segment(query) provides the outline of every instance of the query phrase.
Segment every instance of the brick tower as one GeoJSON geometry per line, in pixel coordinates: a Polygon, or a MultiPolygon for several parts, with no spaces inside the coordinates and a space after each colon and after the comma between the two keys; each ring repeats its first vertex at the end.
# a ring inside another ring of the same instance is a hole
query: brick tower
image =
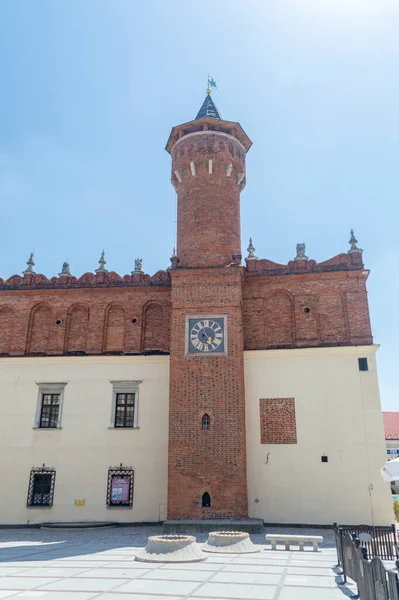
{"type": "Polygon", "coordinates": [[[171,325],[168,508],[168,519],[247,518],[247,504],[242,296],[243,272],[241,266],[240,215],[240,193],[245,184],[245,158],[251,142],[239,124],[222,120],[209,92],[195,120],[173,128],[166,147],[172,158],[172,181],[177,193],[177,253],[171,273],[172,293],[172,321],[171,325]]]}

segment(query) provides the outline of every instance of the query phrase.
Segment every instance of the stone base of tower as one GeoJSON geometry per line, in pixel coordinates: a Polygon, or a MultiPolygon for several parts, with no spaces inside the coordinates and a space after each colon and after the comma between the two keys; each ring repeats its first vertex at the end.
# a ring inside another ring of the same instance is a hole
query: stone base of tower
{"type": "Polygon", "coordinates": [[[231,520],[213,519],[207,520],[168,520],[163,523],[163,533],[191,533],[200,532],[223,531],[239,531],[256,534],[257,533],[264,533],[264,525],[262,519],[231,520]]]}

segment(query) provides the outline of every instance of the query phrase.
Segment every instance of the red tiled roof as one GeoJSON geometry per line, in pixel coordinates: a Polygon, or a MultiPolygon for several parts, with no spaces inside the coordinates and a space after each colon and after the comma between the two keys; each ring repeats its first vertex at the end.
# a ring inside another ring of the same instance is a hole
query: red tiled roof
{"type": "Polygon", "coordinates": [[[382,412],[383,418],[385,434],[385,440],[394,440],[399,439],[399,412],[382,412]]]}

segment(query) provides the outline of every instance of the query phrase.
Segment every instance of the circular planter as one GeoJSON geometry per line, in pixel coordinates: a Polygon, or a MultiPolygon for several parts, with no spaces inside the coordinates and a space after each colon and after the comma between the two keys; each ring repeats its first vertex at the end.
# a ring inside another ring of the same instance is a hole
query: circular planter
{"type": "Polygon", "coordinates": [[[205,552],[222,553],[232,553],[236,554],[247,553],[253,553],[261,551],[252,542],[248,533],[235,531],[217,531],[209,533],[208,539],[201,549],[205,552]]]}
{"type": "Polygon", "coordinates": [[[198,562],[206,559],[206,557],[197,545],[195,537],[186,535],[162,535],[149,537],[146,548],[140,553],[135,556],[135,560],[145,562],[198,562]]]}

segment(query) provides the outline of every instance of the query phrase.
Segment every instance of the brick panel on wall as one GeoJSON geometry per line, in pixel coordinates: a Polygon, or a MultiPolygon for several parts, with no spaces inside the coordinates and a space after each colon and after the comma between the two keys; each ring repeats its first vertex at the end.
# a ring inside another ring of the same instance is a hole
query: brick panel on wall
{"type": "Polygon", "coordinates": [[[271,399],[259,399],[260,417],[260,436],[261,444],[297,444],[297,438],[295,408],[295,398],[273,398],[271,399]]]}
{"type": "Polygon", "coordinates": [[[371,328],[370,323],[369,311],[367,293],[365,289],[360,289],[357,291],[353,290],[353,291],[348,290],[345,296],[348,319],[348,324],[351,338],[355,344],[361,344],[364,338],[365,330],[371,328]]]}
{"type": "Polygon", "coordinates": [[[76,305],[69,312],[67,324],[66,347],[66,352],[86,352],[88,331],[89,313],[89,308],[84,306],[76,305]]]}
{"type": "Polygon", "coordinates": [[[8,307],[4,307],[0,312],[0,354],[6,354],[10,353],[12,338],[14,322],[14,313],[12,309],[8,307]]]}
{"type": "Polygon", "coordinates": [[[294,344],[294,338],[295,334],[293,308],[292,299],[290,295],[281,291],[276,291],[266,298],[265,316],[266,320],[266,331],[267,345],[272,347],[275,346],[290,346],[294,344]]]}
{"type": "Polygon", "coordinates": [[[320,324],[320,337],[322,342],[343,342],[348,339],[348,333],[346,323],[346,317],[344,309],[342,296],[334,295],[320,294],[318,297],[318,316],[320,324]]]}
{"type": "Polygon", "coordinates": [[[266,326],[265,319],[265,302],[264,298],[254,298],[250,302],[246,302],[243,308],[245,346],[254,349],[262,349],[266,346],[265,337],[265,330],[266,326]]]}
{"type": "Polygon", "coordinates": [[[169,328],[168,315],[164,313],[163,307],[156,303],[151,303],[145,307],[144,314],[144,330],[143,351],[163,350],[169,347],[169,328]]]}
{"type": "Polygon", "coordinates": [[[295,302],[295,316],[296,338],[296,342],[298,346],[305,346],[316,342],[320,339],[319,330],[319,323],[317,311],[317,296],[314,294],[299,294],[294,296],[295,302]]]}
{"type": "Polygon", "coordinates": [[[47,353],[49,340],[50,331],[51,311],[49,306],[43,304],[33,308],[31,314],[31,318],[30,331],[28,335],[28,353],[47,353]]]}
{"type": "Polygon", "coordinates": [[[104,352],[123,352],[124,348],[125,318],[125,308],[121,305],[111,305],[107,310],[105,323],[104,344],[104,352]]]}

